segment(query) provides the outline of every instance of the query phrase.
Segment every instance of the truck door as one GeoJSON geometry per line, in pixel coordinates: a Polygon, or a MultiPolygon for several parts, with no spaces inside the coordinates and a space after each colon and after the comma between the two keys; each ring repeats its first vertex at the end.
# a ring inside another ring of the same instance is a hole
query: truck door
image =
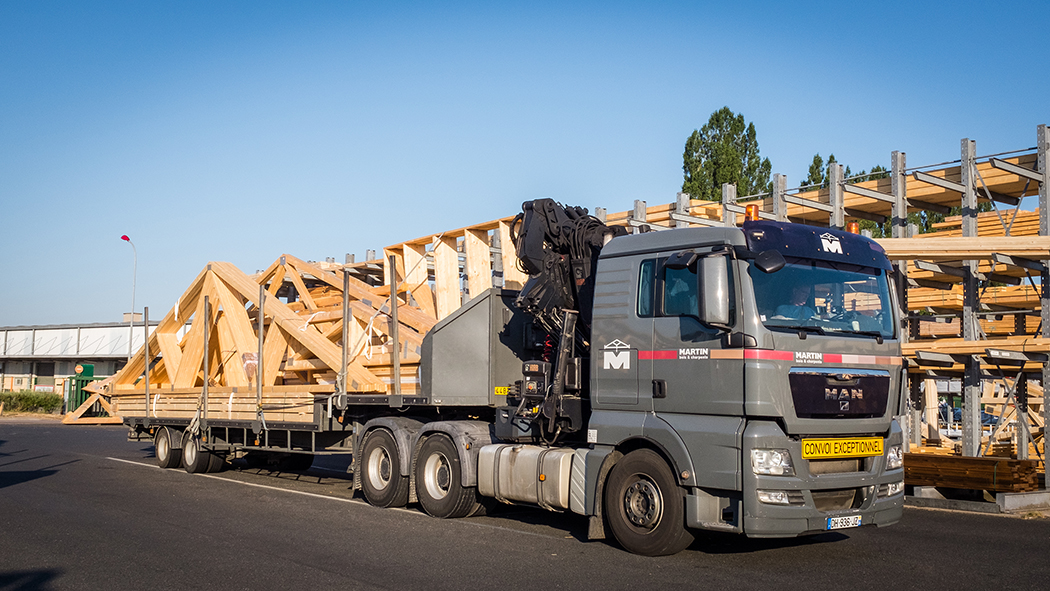
{"type": "Polygon", "coordinates": [[[661,257],[656,261],[655,306],[653,317],[653,336],[651,349],[654,408],[658,413],[670,413],[741,416],[743,411],[743,349],[723,349],[723,331],[700,323],[698,308],[699,290],[703,290],[703,280],[698,281],[695,269],[674,269],[663,266],[666,257],[661,257]]]}
{"type": "Polygon", "coordinates": [[[645,311],[652,308],[652,282],[655,278],[653,261],[649,261],[648,271],[644,262],[639,272],[639,257],[619,257],[603,260],[601,273],[596,281],[592,331],[592,371],[594,387],[592,392],[594,408],[610,410],[652,411],[652,360],[647,354],[651,352],[652,332],[652,314],[645,311]]]}

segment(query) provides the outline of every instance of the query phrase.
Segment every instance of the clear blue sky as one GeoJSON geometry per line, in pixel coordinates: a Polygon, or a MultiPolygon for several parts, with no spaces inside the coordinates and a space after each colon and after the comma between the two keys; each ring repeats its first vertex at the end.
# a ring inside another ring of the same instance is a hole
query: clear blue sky
{"type": "Polygon", "coordinates": [[[119,236],[129,234],[138,248],[136,309],[149,305],[152,318],[164,315],[208,260],[228,260],[251,274],[286,252],[308,260],[342,256],[515,213],[522,201],[541,197],[613,211],[629,209],[634,199],[670,203],[681,186],[683,142],[716,110],[726,105],[756,125],[762,155],[796,187],[815,153],[832,153],[855,170],[888,163],[891,150],[905,150],[910,166],[958,159],[960,138],[975,138],[980,154],[1032,147],[1037,123],[1050,123],[1050,83],[1045,73],[1050,5],[1039,3],[938,2],[807,3],[769,2],[420,3],[340,2],[63,2],[3,0],[0,11],[0,325],[118,321],[131,304],[132,250],[119,236]]]}

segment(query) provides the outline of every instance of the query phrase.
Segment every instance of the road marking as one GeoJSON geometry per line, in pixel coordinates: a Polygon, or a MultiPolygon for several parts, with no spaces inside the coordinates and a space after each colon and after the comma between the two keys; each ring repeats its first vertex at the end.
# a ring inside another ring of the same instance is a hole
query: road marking
{"type": "MultiPolygon", "coordinates": [[[[205,474],[190,474],[184,471],[173,471],[190,476],[197,476],[219,480],[231,483],[318,498],[362,505],[368,507],[374,507],[365,501],[357,499],[349,499],[307,492],[236,480],[215,475],[205,474]]],[[[471,526],[497,530],[532,536],[542,537],[548,539],[564,539],[560,536],[555,536],[525,531],[494,525],[461,520],[455,520],[451,522],[471,526]]],[[[158,465],[117,458],[107,457],[106,459],[144,467],[160,469],[158,465]]],[[[424,512],[405,508],[392,507],[386,509],[418,516],[427,516],[424,512]]]]}
{"type": "MultiPolygon", "coordinates": [[[[190,474],[182,470],[181,473],[190,476],[199,476],[236,484],[302,495],[317,498],[357,504],[369,507],[373,507],[369,503],[358,499],[349,499],[340,497],[330,496],[261,484],[246,482],[215,475],[203,474],[190,474]]],[[[152,464],[111,457],[107,457],[106,459],[135,465],[144,467],[160,469],[159,466],[152,464]]],[[[425,515],[417,511],[403,508],[387,508],[394,510],[414,515],[425,515]]]]}
{"type": "Polygon", "coordinates": [[[106,457],[106,459],[114,461],[126,463],[146,467],[160,469],[157,465],[138,462],[118,458],[110,457],[106,457]]]}

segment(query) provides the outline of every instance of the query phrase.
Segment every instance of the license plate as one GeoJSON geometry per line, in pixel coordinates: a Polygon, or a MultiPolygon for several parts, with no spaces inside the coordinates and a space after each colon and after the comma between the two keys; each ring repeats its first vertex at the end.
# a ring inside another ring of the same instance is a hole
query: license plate
{"type": "Polygon", "coordinates": [[[861,516],[857,515],[858,516],[834,517],[827,518],[827,530],[840,529],[858,527],[861,525],[861,516]]]}
{"type": "Polygon", "coordinates": [[[802,456],[806,459],[842,458],[878,456],[883,455],[883,438],[851,438],[847,439],[802,439],[802,456]]]}

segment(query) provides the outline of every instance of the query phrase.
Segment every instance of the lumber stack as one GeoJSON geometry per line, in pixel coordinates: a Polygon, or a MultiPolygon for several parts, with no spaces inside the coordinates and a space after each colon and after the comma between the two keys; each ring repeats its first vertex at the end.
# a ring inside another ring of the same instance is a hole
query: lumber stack
{"type": "Polygon", "coordinates": [[[911,485],[983,490],[994,492],[1027,492],[1037,490],[1039,485],[1037,462],[1033,460],[1018,460],[1002,458],[949,456],[935,453],[904,453],[905,483],[911,485]]]}
{"type": "Polygon", "coordinates": [[[349,394],[390,394],[396,380],[403,395],[413,395],[419,388],[418,370],[423,336],[438,320],[408,301],[412,294],[400,291],[396,299],[398,314],[398,344],[394,345],[389,286],[372,286],[352,277],[343,278],[312,263],[285,254],[264,271],[251,278],[229,263],[212,262],[197,276],[149,338],[148,347],[144,346],[118,374],[96,386],[96,391],[111,398],[115,413],[125,416],[146,416],[161,418],[190,418],[201,409],[209,416],[241,420],[257,418],[261,410],[269,421],[312,422],[317,406],[335,392],[344,343],[347,348],[346,383],[349,394]],[[343,301],[346,297],[348,334],[343,334],[343,301]],[[203,409],[203,384],[208,383],[208,408],[203,409]],[[258,356],[260,328],[264,339],[262,359],[258,356]],[[400,361],[400,375],[394,375],[394,354],[400,361]],[[259,327],[258,316],[260,302],[265,316],[259,327]],[[262,395],[260,404],[257,388],[261,381],[262,395]]]}

